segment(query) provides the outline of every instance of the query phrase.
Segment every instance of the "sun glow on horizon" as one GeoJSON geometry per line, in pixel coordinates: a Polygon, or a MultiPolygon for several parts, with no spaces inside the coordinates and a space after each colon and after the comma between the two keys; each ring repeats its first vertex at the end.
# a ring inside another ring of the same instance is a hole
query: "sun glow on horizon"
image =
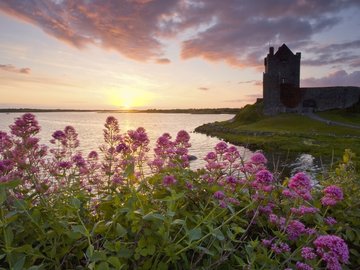
{"type": "Polygon", "coordinates": [[[136,90],[130,89],[132,90],[116,89],[111,89],[108,93],[108,99],[110,104],[116,107],[118,107],[122,109],[129,109],[143,106],[148,104],[152,99],[152,94],[149,92],[142,90],[136,90]]]}

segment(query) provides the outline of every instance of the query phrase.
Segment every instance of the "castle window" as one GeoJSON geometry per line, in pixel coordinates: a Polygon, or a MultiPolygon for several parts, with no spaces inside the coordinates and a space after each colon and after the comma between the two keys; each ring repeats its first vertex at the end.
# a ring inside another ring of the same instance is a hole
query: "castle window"
{"type": "Polygon", "coordinates": [[[285,84],[285,78],[282,78],[281,81],[282,84],[285,84]]]}

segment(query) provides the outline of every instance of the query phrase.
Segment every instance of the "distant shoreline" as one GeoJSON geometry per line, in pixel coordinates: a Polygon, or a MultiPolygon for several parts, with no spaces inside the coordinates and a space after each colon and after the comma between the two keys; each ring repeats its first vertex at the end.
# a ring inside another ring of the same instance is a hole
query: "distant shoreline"
{"type": "Polygon", "coordinates": [[[64,112],[86,112],[109,113],[173,113],[196,114],[235,114],[241,110],[237,108],[220,108],[212,109],[208,108],[204,109],[157,109],[135,110],[87,110],[65,109],[43,109],[21,108],[7,108],[3,109],[0,109],[0,113],[25,113],[29,112],[34,113],[41,113],[64,112]]]}

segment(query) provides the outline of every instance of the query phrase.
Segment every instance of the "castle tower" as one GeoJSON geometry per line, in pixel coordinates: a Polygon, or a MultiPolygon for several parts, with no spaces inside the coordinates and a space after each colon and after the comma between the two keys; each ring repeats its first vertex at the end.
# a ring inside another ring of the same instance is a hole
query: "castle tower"
{"type": "Polygon", "coordinates": [[[265,71],[263,75],[263,90],[264,110],[264,114],[269,115],[273,115],[285,111],[285,107],[281,100],[281,89],[285,90],[290,88],[300,90],[300,64],[301,54],[299,53],[293,54],[291,50],[284,44],[283,44],[274,55],[274,48],[270,47],[266,58],[264,59],[265,71]]]}

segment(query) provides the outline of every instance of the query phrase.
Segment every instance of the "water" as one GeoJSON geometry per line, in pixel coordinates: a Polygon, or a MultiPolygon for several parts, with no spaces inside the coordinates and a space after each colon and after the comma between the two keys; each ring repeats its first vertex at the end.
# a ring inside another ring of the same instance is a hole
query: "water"
{"type": "MultiPolygon", "coordinates": [[[[150,147],[153,148],[158,137],[167,131],[174,139],[179,130],[185,130],[190,133],[192,146],[189,152],[199,159],[191,162],[191,169],[201,168],[204,164],[203,158],[220,140],[215,138],[193,132],[196,127],[206,123],[217,121],[222,121],[231,119],[234,116],[222,114],[218,115],[209,114],[181,114],[139,113],[112,113],[111,115],[118,119],[121,131],[123,133],[130,129],[135,129],[140,126],[146,128],[150,141],[150,147]]],[[[49,145],[49,141],[53,132],[57,130],[63,130],[65,126],[71,125],[75,128],[79,135],[80,143],[80,149],[85,155],[92,150],[98,150],[98,148],[103,141],[103,126],[109,113],[85,112],[53,112],[51,113],[35,113],[36,117],[41,127],[41,131],[39,136],[41,139],[41,143],[49,145]]],[[[15,113],[5,114],[3,112],[0,116],[0,130],[9,132],[9,127],[14,121],[14,119],[22,115],[22,113],[15,113]]],[[[238,147],[241,154],[246,155],[250,152],[246,148],[238,147]]]]}

